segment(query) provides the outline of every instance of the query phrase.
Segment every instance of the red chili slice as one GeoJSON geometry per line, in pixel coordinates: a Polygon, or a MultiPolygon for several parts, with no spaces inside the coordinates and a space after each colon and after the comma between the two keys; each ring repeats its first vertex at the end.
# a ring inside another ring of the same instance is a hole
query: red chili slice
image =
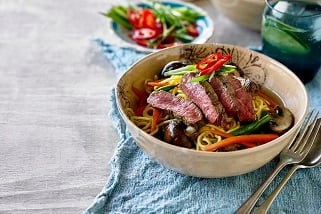
{"type": "Polygon", "coordinates": [[[186,28],[187,33],[191,36],[193,37],[197,37],[199,34],[197,27],[197,25],[195,24],[189,24],[186,28]]]}
{"type": "Polygon", "coordinates": [[[213,53],[215,54],[211,54],[199,62],[196,67],[200,72],[201,77],[203,75],[205,75],[214,72],[224,65],[226,62],[230,60],[231,56],[229,55],[223,55],[219,53],[213,53]]]}
{"type": "Polygon", "coordinates": [[[159,26],[155,17],[151,10],[144,8],[140,8],[136,10],[132,9],[127,10],[127,17],[130,23],[134,29],[146,28],[155,29],[159,29],[159,26]]]}
{"type": "Polygon", "coordinates": [[[179,42],[172,42],[174,43],[169,43],[163,44],[163,43],[156,45],[156,49],[162,49],[175,46],[183,44],[179,42]]]}
{"type": "Polygon", "coordinates": [[[147,9],[143,9],[141,12],[142,16],[142,27],[145,28],[156,29],[157,27],[156,23],[156,19],[151,10],[147,9]]]}
{"type": "Polygon", "coordinates": [[[132,9],[128,9],[130,10],[127,10],[127,17],[129,22],[132,26],[134,29],[138,29],[142,27],[141,24],[140,19],[141,21],[141,14],[137,11],[132,9]]]}
{"type": "Polygon", "coordinates": [[[219,53],[215,53],[211,54],[206,57],[199,62],[196,66],[196,68],[200,71],[201,71],[211,66],[217,62],[217,60],[221,58],[223,56],[219,53]]]}
{"type": "Polygon", "coordinates": [[[132,38],[135,43],[139,45],[144,47],[148,47],[149,45],[147,41],[139,39],[134,39],[132,38]]]}
{"type": "Polygon", "coordinates": [[[164,44],[171,44],[175,42],[176,38],[172,35],[168,35],[166,38],[165,37],[161,43],[164,44]]]}
{"type": "Polygon", "coordinates": [[[150,39],[155,38],[158,34],[156,30],[149,28],[142,28],[134,30],[132,37],[134,40],[137,39],[150,39]]]}

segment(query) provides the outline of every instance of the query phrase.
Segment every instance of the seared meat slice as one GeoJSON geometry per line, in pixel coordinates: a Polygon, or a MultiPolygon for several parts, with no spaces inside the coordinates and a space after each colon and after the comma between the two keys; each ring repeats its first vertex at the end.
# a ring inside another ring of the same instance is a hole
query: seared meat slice
{"type": "Polygon", "coordinates": [[[180,86],[182,90],[187,96],[190,99],[200,108],[209,122],[216,125],[220,125],[225,126],[226,124],[226,115],[224,109],[211,85],[205,81],[200,83],[200,82],[191,83],[190,80],[194,78],[195,74],[189,73],[184,75],[181,81],[180,86]]]}
{"type": "Polygon", "coordinates": [[[254,120],[255,119],[255,115],[254,110],[252,103],[252,96],[251,92],[246,88],[248,87],[242,86],[242,85],[239,79],[230,74],[229,74],[225,76],[231,84],[235,92],[235,95],[237,99],[239,107],[239,112],[238,110],[237,115],[238,117],[241,122],[249,122],[254,120]]]}
{"type": "Polygon", "coordinates": [[[210,79],[209,82],[218,96],[227,114],[231,117],[232,117],[236,116],[239,109],[238,101],[237,101],[234,90],[231,84],[225,76],[226,75],[217,75],[210,79]]]}
{"type": "Polygon", "coordinates": [[[170,111],[176,116],[180,118],[186,122],[188,124],[194,124],[199,121],[203,118],[203,115],[201,111],[193,102],[179,98],[174,95],[164,91],[161,91],[157,92],[152,92],[147,99],[147,101],[151,106],[164,110],[170,111]]]}

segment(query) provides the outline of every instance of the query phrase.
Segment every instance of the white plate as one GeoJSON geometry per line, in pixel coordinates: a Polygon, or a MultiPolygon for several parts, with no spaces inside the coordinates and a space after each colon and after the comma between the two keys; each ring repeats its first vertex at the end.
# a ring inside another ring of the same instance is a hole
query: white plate
{"type": "MultiPolygon", "coordinates": [[[[206,11],[190,3],[175,1],[162,1],[162,3],[171,7],[186,7],[190,9],[194,10],[204,15],[202,17],[196,20],[197,27],[199,32],[199,36],[194,39],[190,44],[199,44],[206,43],[213,34],[214,32],[214,25],[213,21],[209,16],[206,11]]],[[[141,46],[137,44],[128,37],[130,31],[120,26],[115,22],[111,20],[109,23],[113,33],[113,36],[116,36],[117,40],[111,39],[108,38],[108,42],[113,43],[119,46],[125,47],[132,48],[139,51],[148,52],[154,52],[161,49],[154,49],[141,46]]],[[[142,3],[138,3],[137,6],[143,6],[147,4],[142,3]]]]}

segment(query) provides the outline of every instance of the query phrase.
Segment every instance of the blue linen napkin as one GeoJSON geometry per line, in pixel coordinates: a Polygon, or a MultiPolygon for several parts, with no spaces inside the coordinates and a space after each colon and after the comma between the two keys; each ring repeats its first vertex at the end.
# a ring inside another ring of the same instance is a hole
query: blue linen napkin
{"type": "MultiPolygon", "coordinates": [[[[86,214],[95,213],[233,213],[257,188],[273,170],[277,162],[277,158],[253,172],[233,177],[209,179],[192,177],[183,175],[166,168],[149,158],[135,143],[118,112],[115,100],[114,89],[111,97],[112,107],[109,115],[121,137],[110,164],[112,171],[105,186],[85,212],[86,214]]],[[[298,170],[282,191],[270,209],[270,213],[316,213],[320,211],[321,205],[321,193],[320,189],[321,183],[321,166],[307,170],[298,170]]],[[[106,44],[101,40],[95,40],[101,47],[105,56],[115,66],[117,75],[120,76],[127,68],[146,54],[125,48],[121,48],[106,44]]],[[[321,71],[315,79],[306,85],[310,98],[310,107],[321,110],[320,100],[321,84],[321,71]]],[[[266,197],[275,188],[287,171],[283,170],[262,196],[266,197]]],[[[263,202],[261,197],[259,203],[263,202]]]]}

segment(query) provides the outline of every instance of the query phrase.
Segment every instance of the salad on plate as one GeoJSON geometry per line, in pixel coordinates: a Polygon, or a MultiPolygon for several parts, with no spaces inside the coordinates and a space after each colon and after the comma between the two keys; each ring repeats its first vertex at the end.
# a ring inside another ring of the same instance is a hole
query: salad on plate
{"type": "Polygon", "coordinates": [[[213,32],[213,25],[212,21],[203,10],[191,4],[177,2],[153,1],[145,1],[139,4],[119,5],[112,6],[107,12],[101,14],[109,18],[112,22],[112,27],[115,33],[122,39],[129,43],[142,47],[155,50],[187,43],[201,43],[206,42],[213,32]]]}

